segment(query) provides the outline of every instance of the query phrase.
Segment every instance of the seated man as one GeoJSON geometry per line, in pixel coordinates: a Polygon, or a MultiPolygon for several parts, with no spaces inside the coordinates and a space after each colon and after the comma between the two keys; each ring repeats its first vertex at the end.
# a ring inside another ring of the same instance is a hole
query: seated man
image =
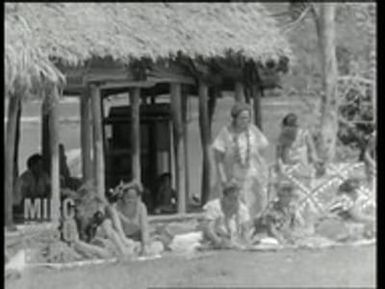
{"type": "Polygon", "coordinates": [[[250,217],[247,208],[240,200],[240,188],[238,184],[234,182],[229,182],[224,189],[222,198],[218,198],[210,201],[204,206],[205,214],[203,224],[203,232],[206,239],[216,248],[220,249],[241,248],[242,244],[248,244],[248,238],[250,217]]]}
{"type": "Polygon", "coordinates": [[[278,186],[277,195],[277,199],[269,204],[266,210],[261,217],[255,220],[255,234],[263,234],[276,239],[282,244],[294,242],[294,234],[292,234],[298,225],[299,225],[294,206],[293,205],[293,201],[295,196],[293,187],[289,184],[282,184],[278,186]]]}
{"type": "Polygon", "coordinates": [[[171,213],[176,212],[177,196],[176,192],[171,186],[171,174],[169,173],[163,173],[159,178],[159,179],[156,198],[156,206],[155,213],[159,214],[162,213],[171,213]]]}
{"type": "Polygon", "coordinates": [[[42,199],[50,197],[50,179],[47,173],[43,169],[43,162],[41,154],[34,154],[28,158],[27,163],[27,170],[21,174],[17,181],[13,205],[14,203],[14,210],[16,214],[23,212],[24,208],[24,201],[26,198],[33,199],[40,198],[42,199]]]}

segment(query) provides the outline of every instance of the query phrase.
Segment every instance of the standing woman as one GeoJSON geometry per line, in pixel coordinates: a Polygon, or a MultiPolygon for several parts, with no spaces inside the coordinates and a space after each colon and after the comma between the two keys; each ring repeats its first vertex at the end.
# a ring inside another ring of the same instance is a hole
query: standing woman
{"type": "Polygon", "coordinates": [[[251,110],[250,106],[244,103],[236,103],[232,108],[231,112],[232,122],[224,127],[222,129],[214,141],[213,146],[217,175],[222,185],[230,181],[235,180],[241,185],[241,200],[247,205],[251,217],[258,217],[267,205],[267,183],[268,169],[266,164],[259,151],[269,146],[266,138],[262,133],[255,125],[251,124],[251,110]]]}

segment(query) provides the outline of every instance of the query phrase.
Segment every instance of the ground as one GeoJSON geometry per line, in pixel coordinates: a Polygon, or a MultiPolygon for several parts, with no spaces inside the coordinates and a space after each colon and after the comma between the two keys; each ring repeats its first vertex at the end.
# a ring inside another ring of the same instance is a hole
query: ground
{"type": "Polygon", "coordinates": [[[231,251],[213,252],[212,254],[189,260],[184,257],[167,257],[157,260],[105,265],[58,271],[43,268],[26,271],[21,279],[8,282],[5,288],[29,289],[40,288],[38,289],[63,288],[80,289],[134,288],[138,289],[159,287],[166,288],[196,287],[217,288],[222,287],[284,287],[288,288],[311,287],[350,287],[371,288],[375,287],[376,270],[375,265],[376,261],[375,246],[354,248],[350,247],[315,250],[292,250],[276,252],[239,252],[231,251]]]}

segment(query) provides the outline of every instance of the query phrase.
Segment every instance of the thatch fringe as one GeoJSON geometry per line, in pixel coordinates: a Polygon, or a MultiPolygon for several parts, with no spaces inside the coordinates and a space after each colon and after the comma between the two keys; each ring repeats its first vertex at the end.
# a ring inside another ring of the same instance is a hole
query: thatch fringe
{"type": "Polygon", "coordinates": [[[274,20],[267,16],[267,12],[261,3],[256,3],[115,3],[6,3],[5,36],[6,56],[5,70],[6,84],[9,89],[13,87],[16,80],[28,86],[36,79],[44,76],[46,80],[56,82],[64,77],[52,64],[55,60],[67,65],[81,65],[93,57],[109,57],[128,64],[131,59],[148,58],[153,60],[173,58],[181,53],[191,58],[227,57],[229,50],[256,61],[276,60],[283,56],[291,57],[291,51],[287,41],[280,33],[274,20]]]}

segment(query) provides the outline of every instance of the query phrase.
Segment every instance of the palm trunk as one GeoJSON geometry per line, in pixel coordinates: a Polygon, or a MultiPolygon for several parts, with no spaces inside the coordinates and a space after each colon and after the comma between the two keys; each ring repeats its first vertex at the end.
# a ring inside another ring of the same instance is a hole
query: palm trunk
{"type": "Polygon", "coordinates": [[[316,21],[319,42],[322,58],[324,94],[321,99],[321,131],[319,147],[321,154],[326,161],[330,161],[334,159],[335,155],[338,127],[338,113],[337,90],[337,79],[338,75],[336,59],[335,46],[335,3],[320,3],[320,12],[319,17],[316,21]]]}

